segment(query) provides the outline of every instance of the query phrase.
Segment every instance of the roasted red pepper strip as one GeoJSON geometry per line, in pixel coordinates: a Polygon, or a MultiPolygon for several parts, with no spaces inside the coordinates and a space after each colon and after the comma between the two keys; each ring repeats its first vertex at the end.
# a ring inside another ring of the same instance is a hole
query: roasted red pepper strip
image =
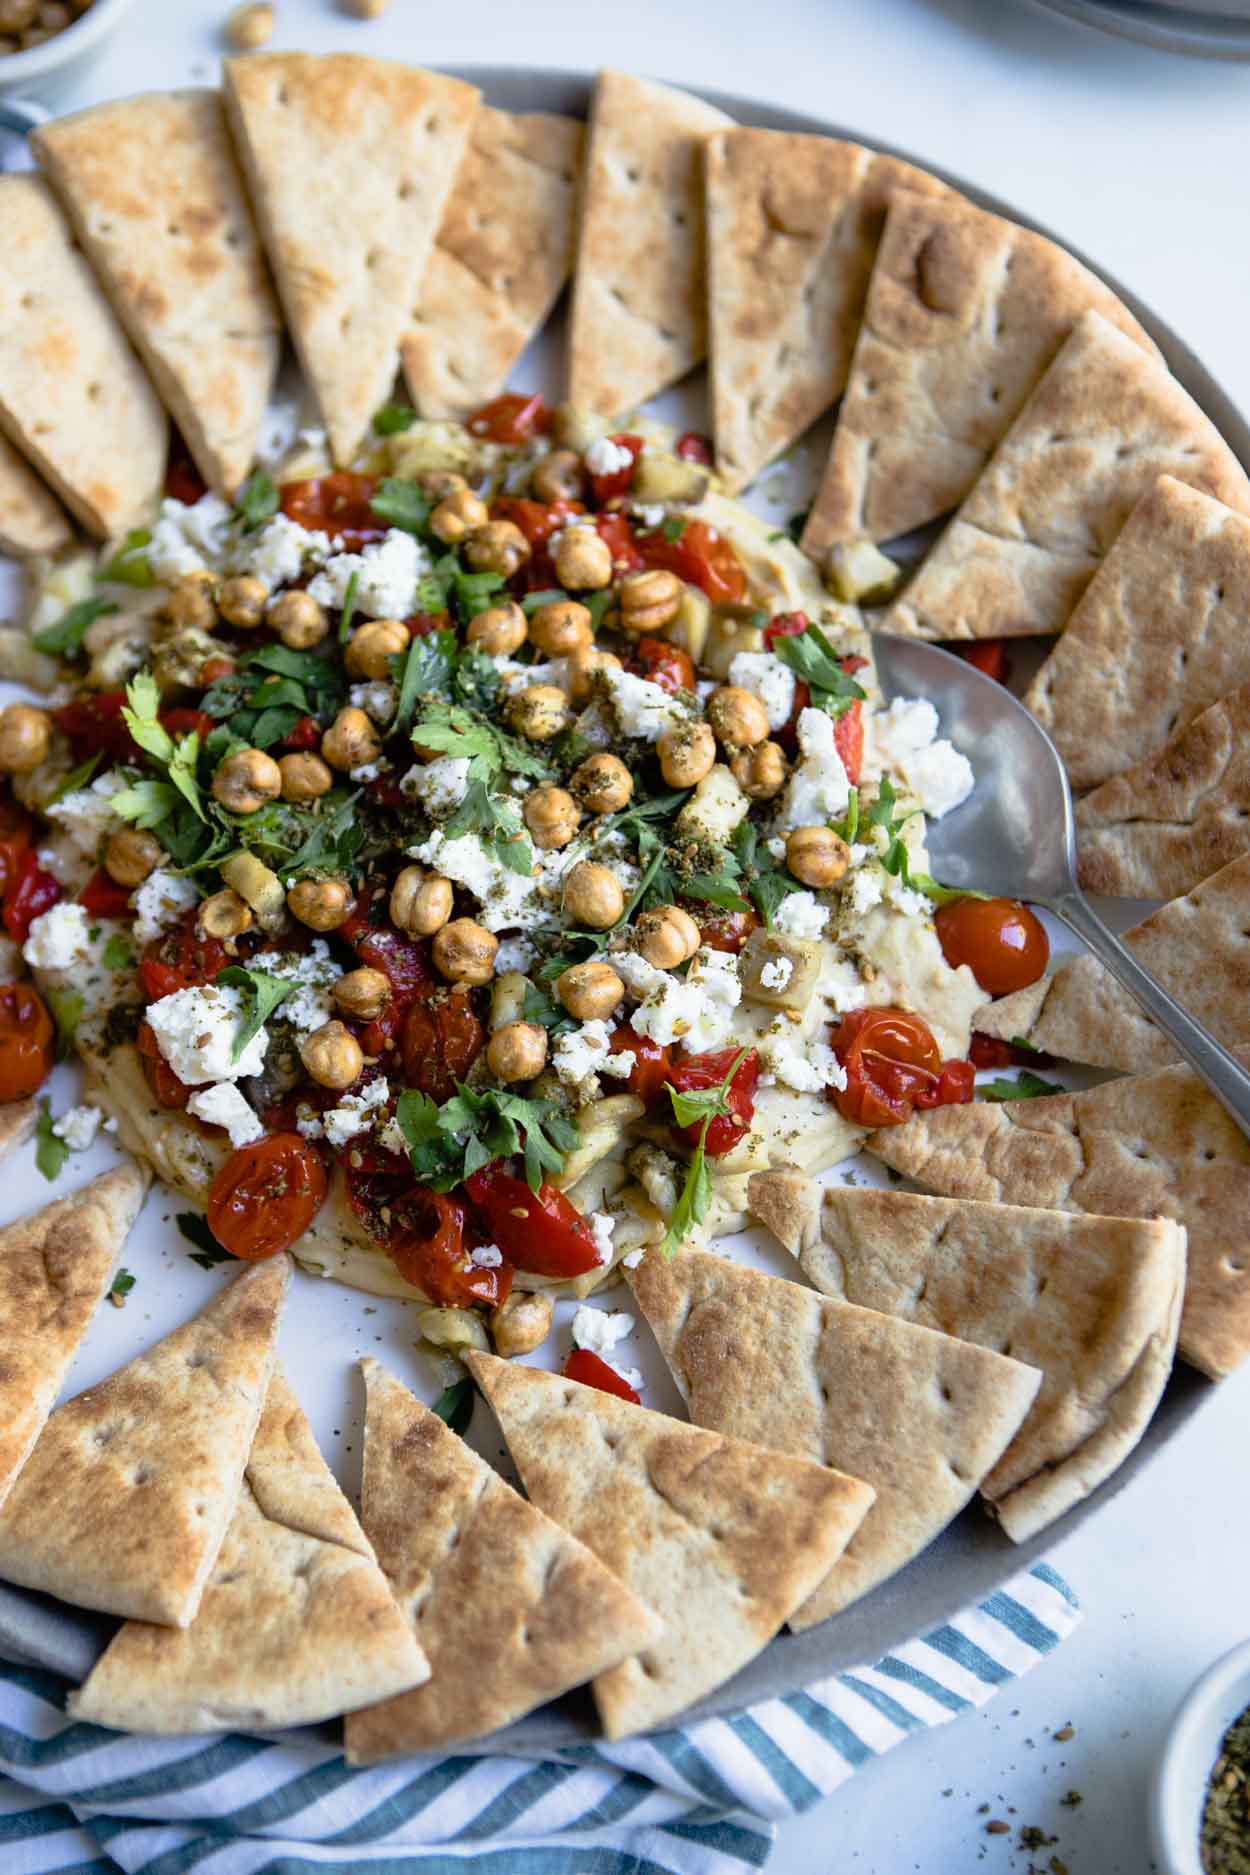
{"type": "Polygon", "coordinates": [[[562,1371],[564,1377],[635,1404],[641,1405],[640,1395],[619,1373],[593,1351],[586,1349],[575,1349],[569,1354],[562,1371]]]}

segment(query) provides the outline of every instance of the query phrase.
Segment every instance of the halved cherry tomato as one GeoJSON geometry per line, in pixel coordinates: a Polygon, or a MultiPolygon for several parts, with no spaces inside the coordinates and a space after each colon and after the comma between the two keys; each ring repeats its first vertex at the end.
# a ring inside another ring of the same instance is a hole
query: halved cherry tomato
{"type": "Polygon", "coordinates": [[[753,931],[759,927],[760,919],[753,906],[743,911],[713,906],[709,903],[682,898],[680,903],[693,919],[698,927],[702,944],[710,949],[739,954],[753,931]]]}
{"type": "Polygon", "coordinates": [[[788,613],[781,613],[773,616],[765,626],[763,632],[765,646],[771,649],[778,638],[801,635],[807,628],[810,622],[807,614],[801,610],[788,613]]]}
{"type": "Polygon", "coordinates": [[[603,1259],[590,1226],[564,1194],[545,1182],[535,1194],[525,1181],[510,1174],[500,1160],[473,1173],[464,1186],[481,1216],[491,1239],[515,1267],[528,1273],[560,1278],[580,1275],[599,1266],[603,1259]]]}
{"type": "Polygon", "coordinates": [[[185,1110],[194,1089],[181,1081],[166,1061],[159,1048],[155,1033],[150,1023],[143,1021],[138,1029],[136,1043],[146,1081],[159,1105],[171,1110],[185,1110]]]}
{"type": "Polygon", "coordinates": [[[285,752],[305,752],[319,749],[322,735],[321,729],[315,717],[307,715],[300,718],[278,745],[279,749],[285,752]]]}
{"type": "Polygon", "coordinates": [[[485,1031],[467,994],[447,994],[412,1002],[403,1021],[401,1047],[406,1083],[440,1104],[450,1098],[486,1043],[485,1031]]]}
{"type": "Polygon", "coordinates": [[[670,541],[661,529],[638,536],[636,546],[646,566],[671,570],[685,581],[700,587],[714,603],[740,603],[745,597],[747,588],[746,575],[729,541],[717,530],[701,520],[688,520],[678,540],[670,541]]]}
{"type": "Polygon", "coordinates": [[[429,940],[411,940],[391,928],[376,928],[370,924],[366,915],[358,909],[335,934],[351,945],[361,963],[381,971],[387,978],[391,988],[391,1002],[377,1020],[364,1026],[360,1033],[361,1046],[367,1054],[376,1055],[396,1045],[408,1009],[419,995],[432,988],[437,980],[431,959],[429,940]]]}
{"type": "Polygon", "coordinates": [[[476,1266],[471,1259],[466,1205],[463,1201],[412,1182],[411,1175],[391,1172],[361,1172],[352,1168],[347,1171],[348,1202],[371,1234],[383,1244],[403,1279],[419,1288],[436,1305],[449,1307],[498,1306],[510,1292],[514,1269],[506,1261],[492,1268],[476,1266]]]}
{"type": "MultiPolygon", "coordinates": [[[[746,1052],[727,1092],[728,1113],[714,1117],[708,1125],[704,1147],[707,1157],[720,1157],[731,1151],[750,1130],[760,1072],[758,1052],[752,1048],[746,1052]]],[[[740,1050],[731,1047],[695,1056],[686,1056],[671,1065],[667,1083],[679,1092],[691,1092],[713,1088],[723,1082],[740,1050]]],[[[673,1126],[674,1133],[694,1148],[699,1144],[703,1123],[695,1122],[685,1127],[673,1126]]]]}
{"type": "Polygon", "coordinates": [[[1031,985],[1044,974],[1049,958],[1049,943],[1044,927],[1034,913],[1017,901],[1000,898],[984,900],[963,897],[939,908],[934,921],[945,959],[954,968],[968,963],[979,986],[990,996],[1004,995],[1031,985]]]}
{"type": "Polygon", "coordinates": [[[693,690],[695,686],[695,668],[691,657],[682,647],[652,636],[642,636],[637,640],[627,661],[627,668],[668,691],[693,690]]]}
{"type": "Polygon", "coordinates": [[[491,503],[492,518],[510,520],[521,530],[532,548],[544,546],[554,532],[561,529],[573,515],[585,513],[584,503],[562,500],[547,504],[527,497],[511,496],[498,496],[491,503]]]}
{"type": "Polygon", "coordinates": [[[713,461],[710,439],[700,433],[687,431],[679,437],[675,446],[675,454],[681,459],[708,465],[713,461]]]}
{"type": "Polygon", "coordinates": [[[103,751],[119,759],[133,759],[137,751],[121,714],[126,697],[122,690],[100,692],[79,698],[54,710],[53,716],[55,724],[71,742],[76,756],[81,757],[103,751]]]}
{"type": "Polygon", "coordinates": [[[435,612],[419,611],[407,616],[403,622],[407,627],[411,638],[426,636],[436,630],[448,627],[450,623],[450,615],[445,611],[435,612]]]}
{"type": "Polygon", "coordinates": [[[163,934],[147,946],[140,962],[140,974],[147,1000],[153,1002],[183,989],[201,986],[213,981],[232,961],[221,940],[203,933],[198,929],[197,913],[193,908],[174,929],[163,934]]]}
{"type": "Polygon", "coordinates": [[[610,500],[624,496],[632,485],[637,462],[643,450],[644,440],[641,436],[628,433],[614,434],[606,440],[629,454],[629,462],[622,468],[605,473],[591,473],[590,479],[593,498],[598,505],[603,506],[610,500]]]}
{"type": "Polygon", "coordinates": [[[650,1108],[661,1096],[669,1078],[671,1055],[670,1049],[638,1034],[631,1027],[619,1026],[613,1032],[610,1043],[610,1053],[628,1052],[634,1056],[634,1065],[625,1084],[628,1091],[650,1108]]]}
{"type": "Polygon", "coordinates": [[[120,885],[102,868],[98,868],[90,877],[79,894],[79,902],[90,916],[123,919],[133,915],[129,901],[132,888],[120,885]]]}
{"type": "Polygon", "coordinates": [[[972,1098],[974,1071],[969,1061],[942,1062],[935,1038],[922,1019],[897,1007],[883,1006],[854,1011],[842,1018],[832,1036],[832,1045],[847,1074],[847,1087],[830,1093],[841,1115],[854,1123],[874,1127],[897,1124],[909,1118],[915,1108],[926,1109],[945,1104],[964,1104],[972,1098]]]}
{"type": "Polygon", "coordinates": [[[628,572],[641,570],[647,563],[625,515],[619,512],[598,513],[594,518],[596,530],[608,546],[612,556],[614,573],[618,577],[628,572]]]}
{"type": "Polygon", "coordinates": [[[216,727],[215,719],[203,711],[188,707],[178,707],[160,712],[159,720],[168,733],[175,738],[180,738],[194,732],[199,734],[201,741],[216,727]]]}
{"type": "Polygon", "coordinates": [[[526,395],[513,393],[502,395],[489,402],[467,420],[466,427],[474,437],[504,445],[519,445],[535,436],[545,434],[551,425],[551,415],[541,394],[526,395]]]}
{"type": "Polygon", "coordinates": [[[18,944],[24,944],[34,920],[55,905],[63,896],[62,888],[54,877],[39,866],[35,851],[31,847],[9,845],[1,916],[8,935],[18,944]]]}
{"type": "Polygon", "coordinates": [[[1010,677],[1011,668],[1006,641],[1001,639],[987,639],[959,648],[959,654],[977,670],[997,681],[1005,684],[1010,677]]]}
{"type": "Polygon", "coordinates": [[[382,539],[386,532],[386,524],[373,513],[371,504],[377,485],[376,478],[348,471],[337,471],[327,476],[283,484],[279,491],[281,511],[289,518],[309,531],[323,531],[334,537],[341,537],[346,551],[358,551],[363,545],[382,539]]]}
{"type": "Polygon", "coordinates": [[[325,1166],[317,1150],[297,1134],[268,1135],[252,1144],[236,1149],[217,1172],[210,1186],[206,1211],[208,1225],[219,1243],[234,1256],[246,1260],[262,1260],[287,1249],[306,1231],[325,1199],[328,1184],[325,1166]]]}
{"type": "Polygon", "coordinates": [[[563,1377],[633,1403],[641,1405],[640,1395],[613,1367],[589,1349],[574,1349],[567,1358],[562,1371],[563,1377]]]}
{"type": "Polygon", "coordinates": [[[21,982],[0,985],[0,1103],[28,1097],[37,1091],[52,1069],[55,1057],[55,1039],[53,1022],[43,1000],[29,984],[21,982]]]}
{"type": "Polygon", "coordinates": [[[1038,1068],[1053,1066],[1054,1057],[1045,1052],[975,1032],[970,1039],[969,1059],[974,1067],[979,1070],[1018,1066],[1038,1068]]]}

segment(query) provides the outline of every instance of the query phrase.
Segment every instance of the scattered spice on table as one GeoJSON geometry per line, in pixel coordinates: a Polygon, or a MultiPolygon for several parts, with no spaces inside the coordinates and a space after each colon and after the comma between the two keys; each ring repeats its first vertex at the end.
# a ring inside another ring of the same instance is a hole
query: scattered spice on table
{"type": "Polygon", "coordinates": [[[1205,1875],[1250,1875],[1250,1708],[1245,1709],[1226,1732],[1209,1781],[1201,1828],[1200,1853],[1205,1875]]]}

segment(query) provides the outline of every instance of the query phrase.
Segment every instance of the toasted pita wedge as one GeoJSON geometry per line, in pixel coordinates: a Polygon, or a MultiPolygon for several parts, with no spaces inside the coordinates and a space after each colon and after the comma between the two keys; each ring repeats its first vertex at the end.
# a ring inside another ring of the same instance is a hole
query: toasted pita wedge
{"type": "Polygon", "coordinates": [[[95,535],[107,538],[149,517],[163,487],[168,427],[158,398],[81,253],[47,183],[37,176],[23,174],[0,177],[0,222],[5,234],[5,266],[0,272],[0,425],[80,522],[95,535]]]}
{"type": "Polygon", "coordinates": [[[918,1555],[963,1508],[1016,1434],[1038,1391],[1041,1374],[1021,1362],[886,1315],[819,1297],[814,1291],[705,1253],[691,1252],[670,1260],[652,1251],[628,1278],[696,1423],[722,1430],[730,1425],[760,1445],[833,1464],[872,1485],[877,1499],[834,1568],[790,1619],[792,1629],[808,1627],[849,1606],[918,1555]]]}
{"type": "Polygon", "coordinates": [[[518,357],[546,320],[570,274],[575,236],[584,128],[573,119],[545,113],[517,115],[483,107],[479,112],[421,284],[419,305],[401,347],[404,372],[414,402],[424,417],[462,420],[502,391],[518,357]]]}
{"type": "Polygon", "coordinates": [[[858,1479],[678,1421],[549,1373],[479,1354],[466,1358],[499,1420],[530,1497],[581,1540],[664,1621],[661,1638],[594,1680],[594,1697],[609,1740],[661,1725],[715,1689],[758,1653],[838,1560],[874,1498],[871,1488],[858,1479]]]}
{"type": "Polygon", "coordinates": [[[885,1163],[941,1195],[1107,1216],[1167,1217],[1187,1228],[1188,1270],[1179,1342],[1180,1354],[1212,1378],[1223,1378],[1250,1353],[1250,1142],[1190,1070],[1176,1067],[1114,1081],[1074,1094],[938,1109],[869,1136],[866,1147],[885,1163]]]}
{"type": "MultiPolygon", "coordinates": [[[[1060,632],[1139,498],[1166,472],[1244,512],[1250,511],[1250,479],[1209,420],[1161,363],[1092,310],[1082,316],[903,596],[884,616],[883,630],[932,640],[1060,632]]],[[[1083,680],[1096,687],[1087,666],[1083,680]]]]}
{"type": "Polygon", "coordinates": [[[896,187],[945,195],[947,186],[905,162],[838,139],[737,127],[712,138],[705,149],[712,405],[717,467],[729,493],[739,490],[830,407],[845,386],[871,269],[891,192],[896,187]]]}
{"type": "Polygon", "coordinates": [[[711,134],[732,122],[724,113],[681,91],[607,70],[599,75],[592,107],[580,228],[576,255],[569,339],[569,400],[576,409],[609,418],[622,414],[681,378],[705,357],[707,347],[703,144],[711,134]]]}
{"type": "Polygon", "coordinates": [[[0,1512],[0,1577],[83,1606],[126,1617],[186,1628],[193,1620],[225,1534],[272,1370],[278,1313],[291,1266],[281,1257],[248,1268],[184,1327],[51,1415],[0,1512]]]}
{"type": "Polygon", "coordinates": [[[1107,287],[1056,244],[955,197],[902,191],[894,195],[873,272],[827,467],[803,536],[804,548],[818,558],[831,544],[859,538],[886,541],[946,514],[964,499],[1079,316],[1092,307],[1141,347],[1155,354],[1153,342],[1107,287]]]}
{"type": "Polygon", "coordinates": [[[92,1181],[78,1192],[0,1230],[0,1438],[0,1504],[4,1500],[31,1451],[51,1411],[84,1334],[111,1281],[119,1253],[145,1195],[149,1176],[137,1166],[129,1163],[92,1181]]]}
{"type": "Polygon", "coordinates": [[[421,283],[480,98],[474,87],[442,75],[354,54],[261,53],[225,62],[225,102],[294,343],[325,424],[336,463],[350,463],[374,414],[391,390],[399,360],[399,344],[420,298],[421,283]]]}
{"type": "Polygon", "coordinates": [[[1169,735],[1250,678],[1250,520],[1170,476],[1160,477],[1145,491],[1069,619],[1060,640],[1034,678],[1024,700],[1055,740],[1076,788],[1092,787],[1163,747],[1169,735]]]}
{"type": "Polygon", "coordinates": [[[54,554],[68,545],[72,537],[68,520],[55,498],[4,435],[0,432],[0,550],[20,558],[54,554]]]}
{"type": "Polygon", "coordinates": [[[238,1727],[267,1730],[318,1722],[418,1684],[429,1677],[429,1665],[396,1604],[364,1534],[314,1441],[307,1419],[280,1368],[275,1368],[228,1529],[194,1621],[183,1631],[136,1620],[124,1624],[82,1687],[67,1702],[73,1717],[112,1728],[165,1735],[203,1733],[238,1727]]]}
{"type": "Polygon", "coordinates": [[[789,1174],[762,1172],[751,1177],[751,1203],[765,1214],[788,1209],[801,1234],[784,1242],[820,1293],[998,1350],[1042,1371],[1039,1394],[1019,1430],[980,1487],[1006,1531],[1018,1542],[1035,1534],[1106,1480],[1140,1440],[1171,1370],[1184,1286],[1186,1233],[1172,1221],[1101,1218],[863,1188],[812,1189],[809,1205],[798,1205],[789,1174]]]}
{"type": "Polygon", "coordinates": [[[208,485],[231,495],[252,466],[261,423],[276,376],[283,337],[278,311],[216,90],[151,94],[107,103],[50,123],[33,133],[32,143],[122,324],[139,352],[208,485]]]}
{"type": "Polygon", "coordinates": [[[33,1098],[0,1104],[0,1162],[26,1141],[33,1134],[38,1118],[38,1102],[33,1098]]]}
{"type": "Polygon", "coordinates": [[[407,1752],[437,1749],[483,1736],[629,1658],[660,1638],[662,1623],[588,1549],[508,1486],[470,1447],[373,1360],[363,1362],[368,1392],[362,1514],[396,1598],[431,1661],[431,1683],[350,1716],[344,1729],[348,1762],[365,1763],[407,1752]]]}

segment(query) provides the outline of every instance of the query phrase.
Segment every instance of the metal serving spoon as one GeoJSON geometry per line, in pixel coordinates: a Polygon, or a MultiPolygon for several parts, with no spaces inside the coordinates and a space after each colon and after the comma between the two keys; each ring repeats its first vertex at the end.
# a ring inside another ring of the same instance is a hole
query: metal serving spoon
{"type": "Polygon", "coordinates": [[[1250,1072],[1177,1002],[1095,913],[1077,885],[1072,799],[1061,757],[1036,719],[1009,691],[958,657],[926,642],[876,634],[873,640],[878,673],[887,702],[897,696],[929,698],[939,712],[942,734],[970,759],[976,775],[976,789],[963,806],[929,825],[930,870],[946,885],[987,891],[1044,907],[1066,924],[1133,997],[1244,1131],[1250,1136],[1250,1072]]]}

